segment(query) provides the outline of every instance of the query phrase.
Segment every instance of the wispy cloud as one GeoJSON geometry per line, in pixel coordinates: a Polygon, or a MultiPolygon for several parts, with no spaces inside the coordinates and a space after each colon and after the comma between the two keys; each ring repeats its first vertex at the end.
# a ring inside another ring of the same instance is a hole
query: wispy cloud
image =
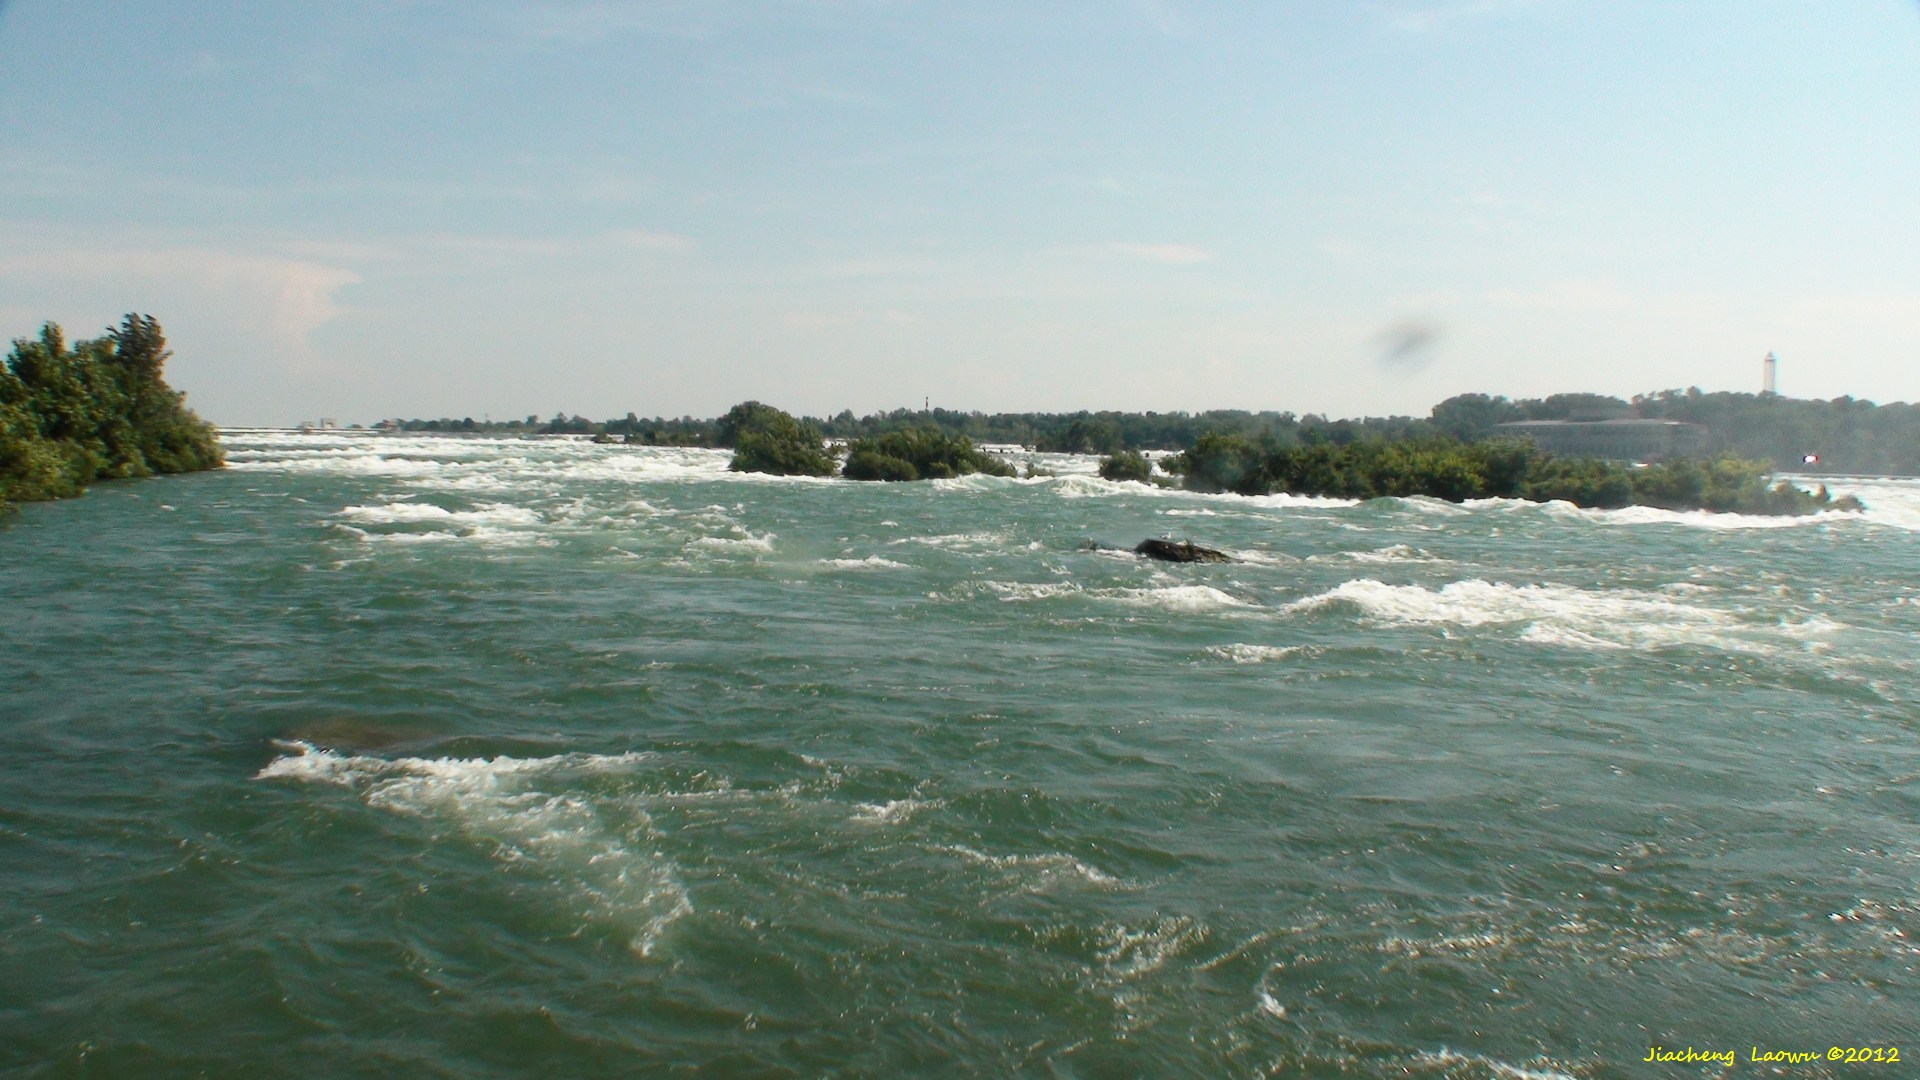
{"type": "Polygon", "coordinates": [[[309,259],[201,248],[140,249],[68,249],[0,257],[0,278],[45,286],[50,281],[113,286],[122,293],[137,294],[176,290],[212,295],[227,300],[234,309],[254,312],[275,345],[304,353],[309,347],[309,335],[344,312],[337,293],[362,279],[355,271],[309,259]]]}
{"type": "Polygon", "coordinates": [[[1387,26],[1404,33],[1418,34],[1437,30],[1449,24],[1476,19],[1507,17],[1523,14],[1542,6],[1542,0],[1453,0],[1449,2],[1394,6],[1387,11],[1387,26]]]}
{"type": "Polygon", "coordinates": [[[1107,244],[1107,250],[1141,261],[1172,265],[1187,265],[1208,262],[1214,259],[1213,253],[1201,247],[1185,244],[1163,243],[1159,244],[1120,242],[1107,244]]]}
{"type": "Polygon", "coordinates": [[[618,246],[643,251],[668,253],[694,250],[697,245],[693,239],[676,233],[631,229],[614,231],[607,236],[608,241],[618,246]]]}

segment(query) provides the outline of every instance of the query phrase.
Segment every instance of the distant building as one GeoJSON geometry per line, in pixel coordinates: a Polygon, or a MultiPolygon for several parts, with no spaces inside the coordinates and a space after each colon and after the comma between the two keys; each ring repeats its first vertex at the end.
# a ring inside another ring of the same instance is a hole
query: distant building
{"type": "Polygon", "coordinates": [[[1700,456],[1707,446],[1708,429],[1702,425],[1666,419],[1611,419],[1595,421],[1546,420],[1512,422],[1495,425],[1498,434],[1530,438],[1543,450],[1553,454],[1575,457],[1594,457],[1633,462],[1648,462],[1700,456]]]}

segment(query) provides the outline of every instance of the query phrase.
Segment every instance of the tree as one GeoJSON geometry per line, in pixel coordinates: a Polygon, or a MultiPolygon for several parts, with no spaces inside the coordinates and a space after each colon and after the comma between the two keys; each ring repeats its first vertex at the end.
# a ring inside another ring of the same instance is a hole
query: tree
{"type": "Polygon", "coordinates": [[[823,449],[824,438],[816,425],[798,420],[782,410],[756,402],[744,402],[730,410],[716,425],[726,442],[736,449],[729,468],[737,472],[757,472],[778,475],[828,476],[832,474],[835,462],[823,449]]]}
{"type": "Polygon", "coordinates": [[[0,503],[63,497],[77,494],[95,479],[145,476],[220,467],[224,460],[214,429],[184,407],[184,396],[166,385],[161,372],[170,354],[156,319],[130,313],[118,329],[109,329],[105,336],[69,347],[58,325],[46,323],[38,339],[16,339],[0,384],[0,503]]]}

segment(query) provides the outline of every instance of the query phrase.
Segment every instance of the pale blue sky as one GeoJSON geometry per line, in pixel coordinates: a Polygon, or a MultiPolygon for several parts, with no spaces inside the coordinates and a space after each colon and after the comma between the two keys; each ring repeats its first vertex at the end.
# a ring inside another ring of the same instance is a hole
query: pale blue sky
{"type": "Polygon", "coordinates": [[[402,0],[195,2],[13,0],[0,14],[0,334],[29,335],[48,317],[89,335],[131,309],[159,316],[178,353],[170,375],[206,417],[229,424],[425,415],[713,415],[748,397],[811,413],[935,404],[989,410],[1276,408],[1341,415],[1419,413],[1450,394],[1759,388],[1761,356],[1777,350],[1786,394],[1920,401],[1920,7],[1910,0],[1655,3],[1522,0],[1291,3],[1081,2],[402,0]]]}

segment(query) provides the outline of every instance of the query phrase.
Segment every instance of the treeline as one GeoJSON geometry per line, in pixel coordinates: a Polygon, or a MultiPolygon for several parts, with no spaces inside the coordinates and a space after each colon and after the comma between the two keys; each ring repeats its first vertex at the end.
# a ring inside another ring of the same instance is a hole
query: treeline
{"type": "MultiPolygon", "coordinates": [[[[1314,414],[1214,410],[1200,413],[1170,412],[981,413],[945,409],[911,410],[904,408],[857,417],[849,409],[827,418],[801,417],[828,438],[841,441],[876,438],[890,433],[933,428],[952,438],[966,438],[975,443],[1021,445],[1052,452],[1111,453],[1121,449],[1175,449],[1189,445],[1201,432],[1236,432],[1253,435],[1319,431],[1344,442],[1355,438],[1388,438],[1423,428],[1427,421],[1409,416],[1336,421],[1314,414]]],[[[594,422],[578,415],[557,414],[548,420],[487,421],[461,418],[385,420],[374,426],[382,430],[493,434],[606,436],[610,441],[644,445],[722,447],[719,418],[642,418],[630,412],[622,418],[594,422]]]]}
{"type": "MultiPolygon", "coordinates": [[[[1336,445],[1445,435],[1467,443],[1495,436],[1497,423],[1522,420],[1674,419],[1701,424],[1709,429],[1708,454],[1766,462],[1777,470],[1920,475],[1920,404],[1880,404],[1844,397],[1827,401],[1788,398],[1771,394],[1705,393],[1696,388],[1624,398],[1574,392],[1529,400],[1467,393],[1440,402],[1427,417],[1397,416],[1332,419],[1322,415],[1272,411],[1001,413],[900,409],[857,417],[848,409],[828,418],[801,418],[827,438],[848,441],[929,428],[978,443],[1015,444],[1048,451],[1112,455],[1125,450],[1179,450],[1190,446],[1203,434],[1238,435],[1286,446],[1322,441],[1336,445]],[[1819,460],[1809,467],[1802,462],[1808,453],[1819,460]]],[[[488,422],[460,419],[386,421],[380,426],[402,430],[595,435],[614,441],[651,445],[724,446],[719,419],[640,417],[630,412],[624,418],[595,422],[577,415],[488,422]]]]}
{"type": "Polygon", "coordinates": [[[1511,400],[1480,394],[1458,395],[1434,407],[1431,419],[1436,430],[1466,441],[1492,436],[1498,423],[1518,420],[1643,418],[1677,420],[1704,425],[1708,430],[1707,454],[1762,461],[1776,469],[1839,474],[1920,475],[1920,404],[1896,403],[1884,405],[1844,396],[1830,400],[1788,398],[1776,394],[1704,393],[1698,387],[1636,396],[1630,401],[1597,395],[1560,395],[1552,398],[1511,400]],[[1806,455],[1815,455],[1817,462],[1804,462],[1806,455]]]}
{"type": "Polygon", "coordinates": [[[0,379],[0,504],[75,496],[95,480],[187,472],[220,467],[225,462],[215,429],[183,406],[184,395],[169,388],[161,376],[171,354],[158,323],[150,316],[128,314],[118,328],[109,329],[103,337],[68,345],[58,325],[46,323],[38,339],[16,339],[0,379]]]}
{"type": "MultiPolygon", "coordinates": [[[[1319,439],[1296,445],[1210,432],[1183,453],[1163,459],[1160,466],[1190,490],[1258,495],[1285,493],[1346,498],[1427,496],[1455,502],[1486,498],[1513,498],[1541,501],[1563,500],[1584,507],[1611,508],[1642,505],[1671,509],[1766,514],[1803,514],[1825,509],[1860,510],[1860,504],[1850,496],[1834,499],[1824,486],[1812,493],[1773,478],[1767,463],[1726,457],[1635,466],[1593,458],[1558,457],[1541,451],[1530,440],[1499,438],[1465,442],[1438,433],[1395,440],[1365,440],[1342,445],[1319,439]]],[[[1136,464],[1123,455],[1108,459],[1115,473],[1134,471],[1136,464]]]]}
{"type": "MultiPolygon", "coordinates": [[[[1802,514],[1824,509],[1862,509],[1851,496],[1835,500],[1824,487],[1812,493],[1773,478],[1767,464],[1727,457],[1700,461],[1683,460],[1638,467],[1591,458],[1560,458],[1542,451],[1528,439],[1499,438],[1465,442],[1437,433],[1336,443],[1314,431],[1301,443],[1282,443],[1276,435],[1204,432],[1186,450],[1161,460],[1162,475],[1140,451],[1121,449],[1103,459],[1099,472],[1105,479],[1179,485],[1193,491],[1264,495],[1278,492],[1357,499],[1422,496],[1457,502],[1486,498],[1514,498],[1608,508],[1631,505],[1767,514],[1802,514]]],[[[912,481],[979,473],[1013,476],[1011,464],[976,449],[968,437],[948,434],[930,425],[849,440],[844,464],[837,462],[819,425],[756,401],[735,406],[715,424],[719,441],[734,448],[732,471],[828,477],[836,472],[852,480],[912,481]]]]}

